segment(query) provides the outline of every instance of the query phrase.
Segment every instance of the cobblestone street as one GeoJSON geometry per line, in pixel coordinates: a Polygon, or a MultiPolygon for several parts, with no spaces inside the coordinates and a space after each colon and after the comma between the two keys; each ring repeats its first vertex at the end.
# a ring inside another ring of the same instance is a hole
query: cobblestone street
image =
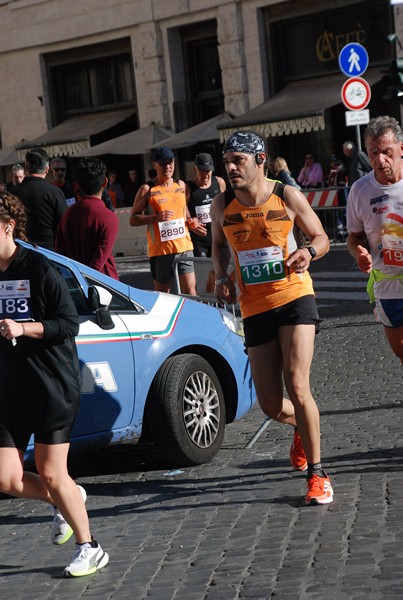
{"type": "MultiPolygon", "coordinates": [[[[0,582],[1,597],[5,600],[73,600],[79,599],[114,600],[252,600],[383,600],[403,597],[402,550],[403,525],[402,370],[383,337],[382,328],[375,323],[369,302],[348,300],[348,310],[342,310],[346,302],[318,298],[323,324],[317,339],[311,384],[322,414],[323,463],[332,480],[336,499],[330,506],[304,507],[302,503],[306,485],[303,474],[292,471],[288,456],[293,431],[272,421],[251,449],[245,447],[264,419],[257,405],[244,420],[228,426],[222,450],[211,463],[191,468],[177,469],[160,462],[151,449],[111,449],[74,458],[71,463],[72,473],[89,494],[87,505],[94,534],[110,555],[110,564],[94,576],[65,581],[60,577],[74,549],[73,540],[56,549],[49,540],[51,518],[49,508],[33,501],[1,497],[0,582]]],[[[340,271],[348,272],[352,262],[343,252],[335,259],[340,271]]],[[[321,268],[327,271],[330,265],[325,262],[321,268]]]]}

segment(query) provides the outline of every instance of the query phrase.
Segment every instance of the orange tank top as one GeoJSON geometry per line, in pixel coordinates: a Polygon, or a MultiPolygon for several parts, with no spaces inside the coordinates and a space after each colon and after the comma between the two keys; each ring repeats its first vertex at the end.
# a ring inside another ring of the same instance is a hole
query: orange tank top
{"type": "Polygon", "coordinates": [[[284,305],[300,297],[314,293],[311,277],[308,272],[297,274],[284,264],[288,257],[297,247],[293,231],[293,222],[288,215],[283,198],[284,185],[276,181],[273,191],[264,204],[254,207],[247,207],[239,203],[231,189],[227,190],[224,213],[223,231],[230,245],[235,263],[239,293],[239,302],[243,318],[264,312],[284,305]]]}
{"type": "Polygon", "coordinates": [[[194,249],[186,223],[186,196],[183,187],[175,180],[172,186],[168,187],[161,185],[154,185],[150,188],[146,214],[156,214],[165,210],[173,210],[173,216],[169,221],[152,223],[147,226],[148,253],[150,257],[163,255],[181,253],[194,249]]]}

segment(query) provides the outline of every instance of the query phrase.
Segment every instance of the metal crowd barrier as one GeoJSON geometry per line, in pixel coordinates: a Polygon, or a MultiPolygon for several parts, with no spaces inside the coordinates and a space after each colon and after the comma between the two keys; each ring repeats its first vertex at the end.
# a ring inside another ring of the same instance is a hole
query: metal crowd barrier
{"type": "MultiPolygon", "coordinates": [[[[205,257],[187,257],[185,261],[193,263],[195,272],[196,280],[197,296],[188,296],[202,302],[217,307],[221,306],[232,312],[234,316],[238,316],[240,313],[238,304],[232,305],[223,305],[218,302],[215,296],[214,292],[215,272],[214,274],[212,259],[205,257]]],[[[174,269],[174,281],[177,294],[184,295],[181,290],[178,268],[178,264],[181,259],[178,255],[174,260],[173,271],[174,269]]],[[[235,272],[232,277],[234,267],[231,260],[228,271],[235,285],[235,272]]]]}
{"type": "Polygon", "coordinates": [[[313,210],[317,213],[328,236],[331,243],[345,241],[347,236],[346,221],[346,200],[349,188],[345,187],[340,188],[332,187],[327,188],[308,189],[302,190],[313,210]]]}

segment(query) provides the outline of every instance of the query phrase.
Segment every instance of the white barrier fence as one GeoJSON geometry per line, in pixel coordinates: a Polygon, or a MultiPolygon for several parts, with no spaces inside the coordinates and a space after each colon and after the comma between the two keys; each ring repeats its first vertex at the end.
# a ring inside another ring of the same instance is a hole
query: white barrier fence
{"type": "Polygon", "coordinates": [[[311,190],[302,190],[312,208],[318,215],[326,232],[330,239],[331,243],[345,241],[347,234],[346,228],[345,207],[346,199],[348,188],[322,188],[311,190]]]}
{"type": "Polygon", "coordinates": [[[338,199],[338,195],[339,189],[335,188],[324,188],[326,189],[302,190],[312,208],[327,208],[332,207],[339,206],[338,199]]]}

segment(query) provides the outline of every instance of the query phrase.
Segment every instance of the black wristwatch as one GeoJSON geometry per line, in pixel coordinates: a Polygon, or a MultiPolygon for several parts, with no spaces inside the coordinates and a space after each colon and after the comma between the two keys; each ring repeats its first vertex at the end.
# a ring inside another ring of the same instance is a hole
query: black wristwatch
{"type": "Polygon", "coordinates": [[[306,248],[310,254],[311,258],[312,259],[313,259],[317,256],[317,252],[314,247],[310,246],[307,246],[306,248]]]}

